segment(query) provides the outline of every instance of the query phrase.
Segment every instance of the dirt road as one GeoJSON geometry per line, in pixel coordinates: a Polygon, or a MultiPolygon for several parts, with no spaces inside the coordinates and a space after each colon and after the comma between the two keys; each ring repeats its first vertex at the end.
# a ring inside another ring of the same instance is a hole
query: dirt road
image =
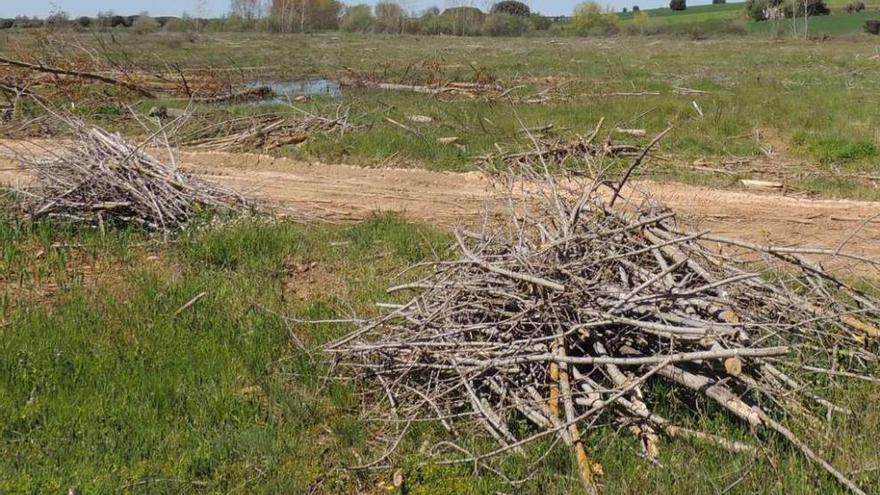
{"type": "MultiPolygon", "coordinates": [[[[406,217],[445,226],[476,219],[495,195],[485,180],[477,173],[442,173],[411,169],[378,169],[300,162],[252,154],[212,153],[182,153],[180,158],[184,168],[282,206],[317,217],[335,220],[355,220],[377,212],[394,212],[406,217]]],[[[775,244],[835,248],[866,220],[880,214],[880,203],[839,200],[815,200],[736,191],[716,190],[678,184],[664,184],[642,181],[637,186],[715,233],[775,244]]],[[[846,245],[846,251],[880,258],[880,215],[866,224],[846,245]]],[[[22,180],[23,174],[13,171],[14,164],[0,159],[0,182],[8,183],[22,180]]]]}

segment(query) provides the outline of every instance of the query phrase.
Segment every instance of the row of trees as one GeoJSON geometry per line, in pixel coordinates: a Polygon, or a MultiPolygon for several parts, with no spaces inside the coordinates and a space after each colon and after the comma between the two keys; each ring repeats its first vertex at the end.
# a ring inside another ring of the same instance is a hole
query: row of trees
{"type": "Polygon", "coordinates": [[[354,32],[403,33],[466,35],[519,35],[534,29],[545,30],[553,23],[551,19],[532,13],[526,4],[515,1],[503,1],[494,5],[488,15],[475,7],[454,7],[441,11],[435,7],[427,9],[417,16],[408,15],[397,3],[379,3],[372,9],[367,5],[357,5],[347,8],[341,17],[340,28],[345,31],[354,32]]]}
{"type": "MultiPolygon", "coordinates": [[[[750,19],[758,21],[773,19],[804,17],[827,15],[831,13],[824,0],[746,0],[746,11],[750,19]]],[[[687,10],[686,0],[670,0],[669,6],[670,10],[679,11],[687,10]]],[[[845,10],[850,13],[857,12],[865,9],[864,2],[857,0],[846,6],[845,10]]],[[[724,4],[727,0],[712,0],[712,4],[724,4]]]]}
{"type": "Polygon", "coordinates": [[[828,15],[831,13],[824,0],[747,0],[746,5],[746,10],[750,18],[757,21],[770,20],[788,18],[799,18],[815,16],[828,15]]]}
{"type": "MultiPolygon", "coordinates": [[[[415,16],[408,13],[396,3],[379,3],[373,8],[365,4],[344,7],[333,2],[307,4],[297,3],[293,0],[281,1],[263,8],[258,1],[236,1],[234,10],[228,17],[210,20],[186,16],[160,22],[145,15],[137,16],[130,22],[108,25],[102,22],[90,21],[93,27],[124,27],[140,34],[160,30],[176,32],[247,31],[303,32],[340,29],[346,32],[473,36],[518,36],[533,31],[550,30],[586,36],[599,35],[611,35],[624,31],[630,34],[688,34],[684,29],[673,29],[668,24],[653,21],[646,12],[640,12],[637,6],[632,9],[636,14],[632,22],[623,27],[617,14],[590,1],[577,7],[572,18],[551,18],[532,13],[524,3],[512,1],[499,2],[488,14],[474,7],[457,7],[441,11],[437,8],[430,8],[415,16]]],[[[75,25],[88,28],[88,21],[75,25]]]]}
{"type": "MultiPolygon", "coordinates": [[[[96,18],[82,17],[70,20],[64,12],[55,12],[45,20],[26,18],[0,19],[0,28],[70,25],[86,28],[129,28],[142,33],[164,29],[168,31],[231,31],[260,30],[289,33],[339,29],[350,32],[510,36],[521,35],[533,30],[564,29],[583,35],[598,35],[613,34],[621,31],[619,17],[613,12],[602,8],[593,0],[578,5],[570,19],[549,18],[532,12],[527,4],[517,0],[503,0],[495,3],[487,14],[475,7],[429,8],[416,15],[406,11],[399,3],[391,1],[380,2],[373,7],[365,4],[347,6],[339,0],[231,0],[229,16],[219,19],[206,19],[204,15],[176,17],[150,17],[146,12],[136,16],[122,16],[107,12],[99,13],[96,18]]],[[[805,17],[828,14],[829,10],[823,0],[747,0],[746,11],[753,20],[805,17]]],[[[631,9],[636,15],[626,29],[640,34],[661,33],[661,26],[636,6],[631,9]]],[[[669,0],[671,10],[686,10],[686,0],[669,0]]],[[[864,2],[854,0],[851,11],[864,10],[864,2]]],[[[205,0],[197,0],[196,10],[205,13],[205,0]]],[[[713,3],[723,3],[727,0],[713,0],[713,3]]]]}
{"type": "Polygon", "coordinates": [[[139,32],[152,32],[163,28],[172,31],[186,31],[206,26],[210,22],[206,19],[197,19],[189,16],[177,17],[166,16],[154,17],[145,12],[137,15],[122,16],[109,12],[99,12],[96,17],[83,16],[75,18],[71,18],[62,12],[57,12],[44,19],[33,17],[20,16],[13,19],[0,19],[0,29],[48,27],[105,28],[103,29],[120,28],[130,28],[139,32]]]}
{"type": "Polygon", "coordinates": [[[262,27],[281,32],[302,32],[340,28],[350,32],[413,33],[426,32],[432,34],[476,34],[485,29],[496,30],[505,26],[515,26],[515,30],[539,29],[550,23],[533,20],[529,6],[517,0],[503,0],[493,5],[488,15],[473,7],[453,7],[441,12],[437,7],[428,8],[418,15],[412,15],[396,2],[381,2],[372,7],[365,4],[346,6],[338,0],[231,0],[230,12],[235,21],[251,26],[262,27]]]}

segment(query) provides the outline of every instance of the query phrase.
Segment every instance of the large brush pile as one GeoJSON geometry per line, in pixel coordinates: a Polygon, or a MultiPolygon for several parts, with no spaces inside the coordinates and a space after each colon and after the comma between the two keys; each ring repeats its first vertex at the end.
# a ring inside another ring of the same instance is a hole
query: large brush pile
{"type": "Polygon", "coordinates": [[[200,212],[242,210],[246,205],[244,198],[231,190],[185,173],[178,168],[166,140],[158,140],[159,132],[143,143],[134,144],[121,137],[72,119],[61,119],[72,131],[72,138],[48,149],[38,144],[24,148],[13,149],[10,153],[23,169],[29,172],[32,180],[19,191],[24,210],[33,218],[52,218],[98,226],[109,224],[136,224],[151,230],[167,233],[180,230],[200,212]],[[168,150],[169,156],[165,162],[144,151],[148,146],[161,146],[168,150]]]}
{"type": "MultiPolygon", "coordinates": [[[[415,293],[410,300],[328,346],[328,350],[390,401],[395,413],[405,422],[434,418],[453,432],[463,420],[477,420],[498,443],[498,449],[447,462],[481,462],[500,453],[514,452],[533,440],[556,436],[575,451],[582,478],[590,490],[595,490],[594,469],[580,435],[599,420],[617,422],[638,435],[647,458],[656,458],[660,435],[686,436],[734,451],[751,451],[753,447],[705,432],[682,429],[654,412],[653,396],[644,392],[649,381],[661,381],[689,396],[714,401],[751,427],[776,431],[856,493],[859,489],[791,432],[789,419],[818,421],[817,412],[849,413],[815,393],[816,373],[868,377],[878,360],[868,341],[879,336],[880,301],[830,274],[792,248],[773,248],[682,229],[671,211],[645,198],[625,200],[618,186],[596,181],[559,180],[525,170],[529,175],[510,196],[513,214],[505,226],[487,227],[481,232],[457,231],[458,259],[437,263],[424,279],[389,289],[415,293]],[[534,426],[527,434],[512,425],[523,420],[534,426]]],[[[812,255],[835,254],[805,249],[812,255]]]]}

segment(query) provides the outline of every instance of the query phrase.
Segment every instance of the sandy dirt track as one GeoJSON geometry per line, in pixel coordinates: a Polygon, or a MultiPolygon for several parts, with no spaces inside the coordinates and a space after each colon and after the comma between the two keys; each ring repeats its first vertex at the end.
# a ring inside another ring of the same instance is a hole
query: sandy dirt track
{"type": "MultiPolygon", "coordinates": [[[[377,212],[394,212],[408,218],[446,226],[477,220],[496,194],[479,173],[441,173],[415,169],[369,168],[301,162],[255,154],[183,152],[179,157],[184,168],[280,206],[316,217],[332,220],[356,220],[377,212]]],[[[719,234],[782,245],[835,248],[866,220],[880,214],[880,203],[839,200],[816,200],[740,191],[716,190],[679,184],[639,181],[636,186],[671,206],[680,214],[719,234]]],[[[846,245],[847,252],[880,258],[880,215],[866,224],[846,245]]],[[[16,164],[0,158],[0,183],[10,184],[25,180],[26,175],[14,170],[16,164]]]]}

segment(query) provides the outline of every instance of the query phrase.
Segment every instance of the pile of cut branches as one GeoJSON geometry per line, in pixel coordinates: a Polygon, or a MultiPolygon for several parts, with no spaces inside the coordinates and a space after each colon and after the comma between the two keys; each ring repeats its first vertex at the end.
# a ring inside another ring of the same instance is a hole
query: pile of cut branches
{"type": "Polygon", "coordinates": [[[212,150],[243,150],[254,149],[269,150],[287,145],[299,144],[306,141],[315,134],[343,134],[356,128],[350,122],[350,112],[348,107],[339,106],[333,115],[322,115],[295,108],[296,113],[269,113],[237,118],[207,126],[181,137],[181,144],[194,148],[212,150]]]}
{"type": "Polygon", "coordinates": [[[167,234],[182,229],[197,213],[205,211],[243,211],[248,204],[242,196],[231,190],[185,173],[179,169],[164,132],[160,130],[140,144],[133,144],[120,136],[86,124],[76,119],[58,117],[72,132],[72,138],[48,149],[37,143],[21,147],[7,148],[7,152],[33,179],[18,191],[23,209],[33,218],[46,217],[99,226],[107,224],[135,224],[167,234]],[[146,152],[147,147],[168,149],[168,161],[163,161],[146,152]]]}
{"type": "Polygon", "coordinates": [[[351,72],[350,76],[340,81],[344,86],[360,88],[374,88],[388,91],[409,92],[434,96],[449,99],[462,99],[492,101],[502,101],[520,104],[537,104],[563,100],[567,98],[558,86],[553,86],[535,89],[530,85],[506,85],[496,80],[479,82],[455,81],[436,79],[431,82],[419,84],[395,83],[376,78],[367,74],[351,72]]]}
{"type": "MultiPolygon", "coordinates": [[[[481,167],[494,170],[505,170],[539,166],[543,164],[551,164],[555,166],[569,166],[577,162],[594,161],[605,158],[638,156],[642,150],[639,146],[628,144],[614,144],[609,141],[595,142],[600,128],[601,124],[593,132],[585,136],[578,136],[572,139],[563,139],[549,136],[539,137],[530,132],[533,146],[524,151],[507,151],[500,148],[494,153],[488,154],[479,158],[478,163],[481,167]]],[[[546,127],[551,130],[551,126],[546,127]]]]}
{"type": "MultiPolygon", "coordinates": [[[[359,329],[325,347],[341,365],[374,388],[378,397],[385,397],[402,424],[435,419],[451,432],[461,432],[463,420],[476,420],[499,445],[493,450],[446,457],[436,462],[485,465],[492,456],[521,451],[529,442],[555,437],[573,449],[585,487],[595,493],[598,483],[583,432],[600,421],[623,425],[640,439],[646,459],[656,459],[660,436],[684,436],[735,452],[756,452],[756,447],[711,433],[682,428],[656,412],[658,398],[649,393],[649,382],[663,382],[678,391],[675,397],[713,401],[753,429],[781,435],[856,494],[861,490],[792,432],[793,423],[820,421],[818,412],[851,414],[820,395],[816,376],[835,375],[872,380],[879,359],[871,340],[879,337],[880,301],[820,267],[813,256],[843,256],[878,267],[876,262],[845,253],[764,246],[685,229],[669,209],[606,179],[553,176],[546,172],[553,164],[512,166],[509,185],[510,221],[486,225],[482,232],[457,231],[457,259],[431,264],[431,272],[421,280],[389,289],[389,293],[414,292],[412,299],[375,319],[359,323],[359,329]],[[513,425],[530,423],[530,431],[513,425]]],[[[550,150],[538,150],[539,156],[554,157],[550,150]]],[[[645,148],[634,165],[648,153],[645,148]]]]}

